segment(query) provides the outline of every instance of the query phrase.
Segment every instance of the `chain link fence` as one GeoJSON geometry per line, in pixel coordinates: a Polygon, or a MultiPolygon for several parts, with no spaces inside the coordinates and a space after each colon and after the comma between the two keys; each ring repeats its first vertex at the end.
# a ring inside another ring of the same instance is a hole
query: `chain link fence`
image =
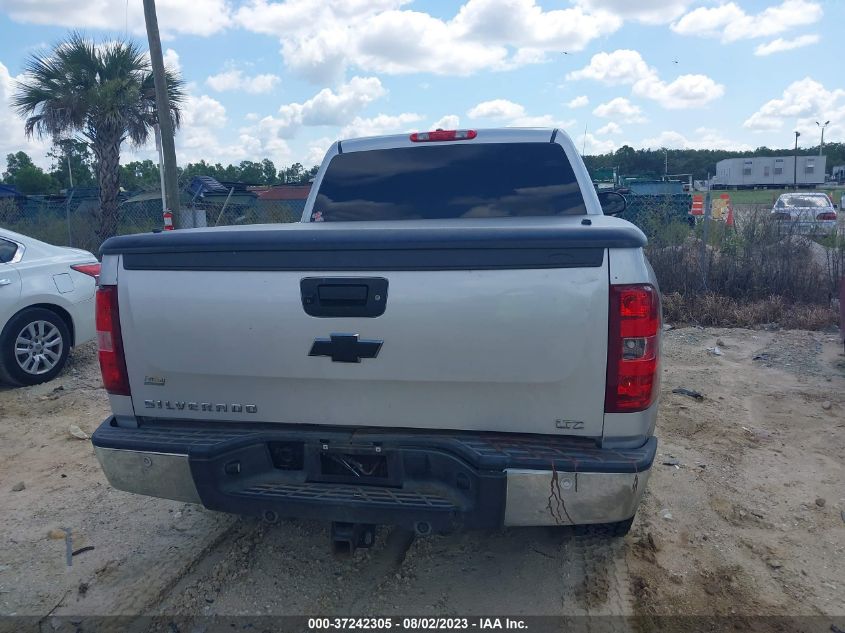
{"type": "MultiPolygon", "coordinates": [[[[96,193],[80,192],[78,196],[72,191],[66,196],[34,196],[0,199],[0,227],[55,245],[74,247],[97,253],[103,240],[100,234],[99,202],[96,193]]],[[[181,219],[191,219],[194,226],[212,226],[297,222],[301,217],[305,204],[305,199],[285,200],[265,199],[251,192],[239,195],[214,197],[214,199],[184,197],[181,211],[173,214],[177,223],[181,219]]],[[[138,193],[129,197],[123,196],[118,211],[117,235],[156,231],[163,228],[162,206],[159,192],[138,193]]]]}

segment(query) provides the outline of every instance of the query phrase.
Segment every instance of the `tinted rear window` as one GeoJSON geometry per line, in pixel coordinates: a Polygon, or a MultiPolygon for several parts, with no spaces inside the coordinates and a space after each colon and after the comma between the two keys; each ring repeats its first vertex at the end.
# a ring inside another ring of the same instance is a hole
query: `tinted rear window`
{"type": "Polygon", "coordinates": [[[483,217],[581,215],[586,213],[584,201],[571,166],[561,146],[554,143],[519,143],[491,144],[475,143],[425,146],[356,152],[337,155],[331,161],[320,186],[312,214],[313,221],[368,221],[483,217]]]}

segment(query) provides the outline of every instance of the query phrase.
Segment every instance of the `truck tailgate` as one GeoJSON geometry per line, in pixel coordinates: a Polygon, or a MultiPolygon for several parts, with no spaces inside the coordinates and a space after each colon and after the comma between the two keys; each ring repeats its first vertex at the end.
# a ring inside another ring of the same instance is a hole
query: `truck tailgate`
{"type": "Polygon", "coordinates": [[[640,237],[602,217],[599,226],[587,227],[567,218],[524,224],[518,232],[502,231],[501,224],[473,221],[471,230],[456,222],[440,231],[389,228],[330,230],[304,224],[306,230],[186,231],[181,239],[152,235],[150,240],[119,238],[109,249],[123,256],[119,275],[119,303],[132,399],[136,415],[160,418],[428,429],[447,429],[596,436],[602,434],[605,382],[607,350],[608,276],[606,246],[634,246],[640,237]],[[347,280],[383,280],[386,285],[383,313],[378,316],[310,316],[303,279],[334,288],[347,280]]]}

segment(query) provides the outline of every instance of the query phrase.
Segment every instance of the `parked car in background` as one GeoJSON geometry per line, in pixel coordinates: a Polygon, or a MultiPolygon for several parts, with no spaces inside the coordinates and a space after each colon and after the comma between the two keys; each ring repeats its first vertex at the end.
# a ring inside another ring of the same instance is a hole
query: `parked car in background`
{"type": "Polygon", "coordinates": [[[94,255],[81,249],[55,246],[0,228],[0,381],[16,386],[37,384],[53,379],[62,369],[71,348],[95,338],[94,297],[100,265],[94,255]]]}
{"type": "Polygon", "coordinates": [[[829,234],[836,230],[837,218],[837,207],[827,194],[819,192],[796,192],[780,194],[772,209],[772,214],[778,220],[789,223],[794,230],[801,233],[829,234]]]}

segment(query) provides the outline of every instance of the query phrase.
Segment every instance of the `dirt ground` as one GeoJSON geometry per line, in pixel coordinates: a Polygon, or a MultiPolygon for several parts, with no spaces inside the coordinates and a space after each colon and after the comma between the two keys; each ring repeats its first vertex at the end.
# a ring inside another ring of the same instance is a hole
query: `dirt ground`
{"type": "Polygon", "coordinates": [[[400,531],[381,529],[376,547],[342,560],[331,555],[327,525],[295,520],[273,525],[211,512],[192,505],[131,495],[108,487],[88,441],[71,436],[71,424],[90,434],[107,414],[108,402],[100,386],[94,348],[76,349],[67,370],[51,383],[30,388],[0,390],[0,615],[48,615],[165,614],[174,616],[292,614],[545,614],[549,615],[622,614],[657,621],[661,615],[816,615],[842,626],[845,609],[845,359],[838,334],[798,331],[680,328],[665,333],[658,456],[644,501],[629,537],[613,542],[561,529],[516,529],[415,539],[400,531]],[[77,552],[68,567],[63,529],[69,528],[77,552]],[[703,401],[671,392],[678,386],[703,393],[703,401]]]}

